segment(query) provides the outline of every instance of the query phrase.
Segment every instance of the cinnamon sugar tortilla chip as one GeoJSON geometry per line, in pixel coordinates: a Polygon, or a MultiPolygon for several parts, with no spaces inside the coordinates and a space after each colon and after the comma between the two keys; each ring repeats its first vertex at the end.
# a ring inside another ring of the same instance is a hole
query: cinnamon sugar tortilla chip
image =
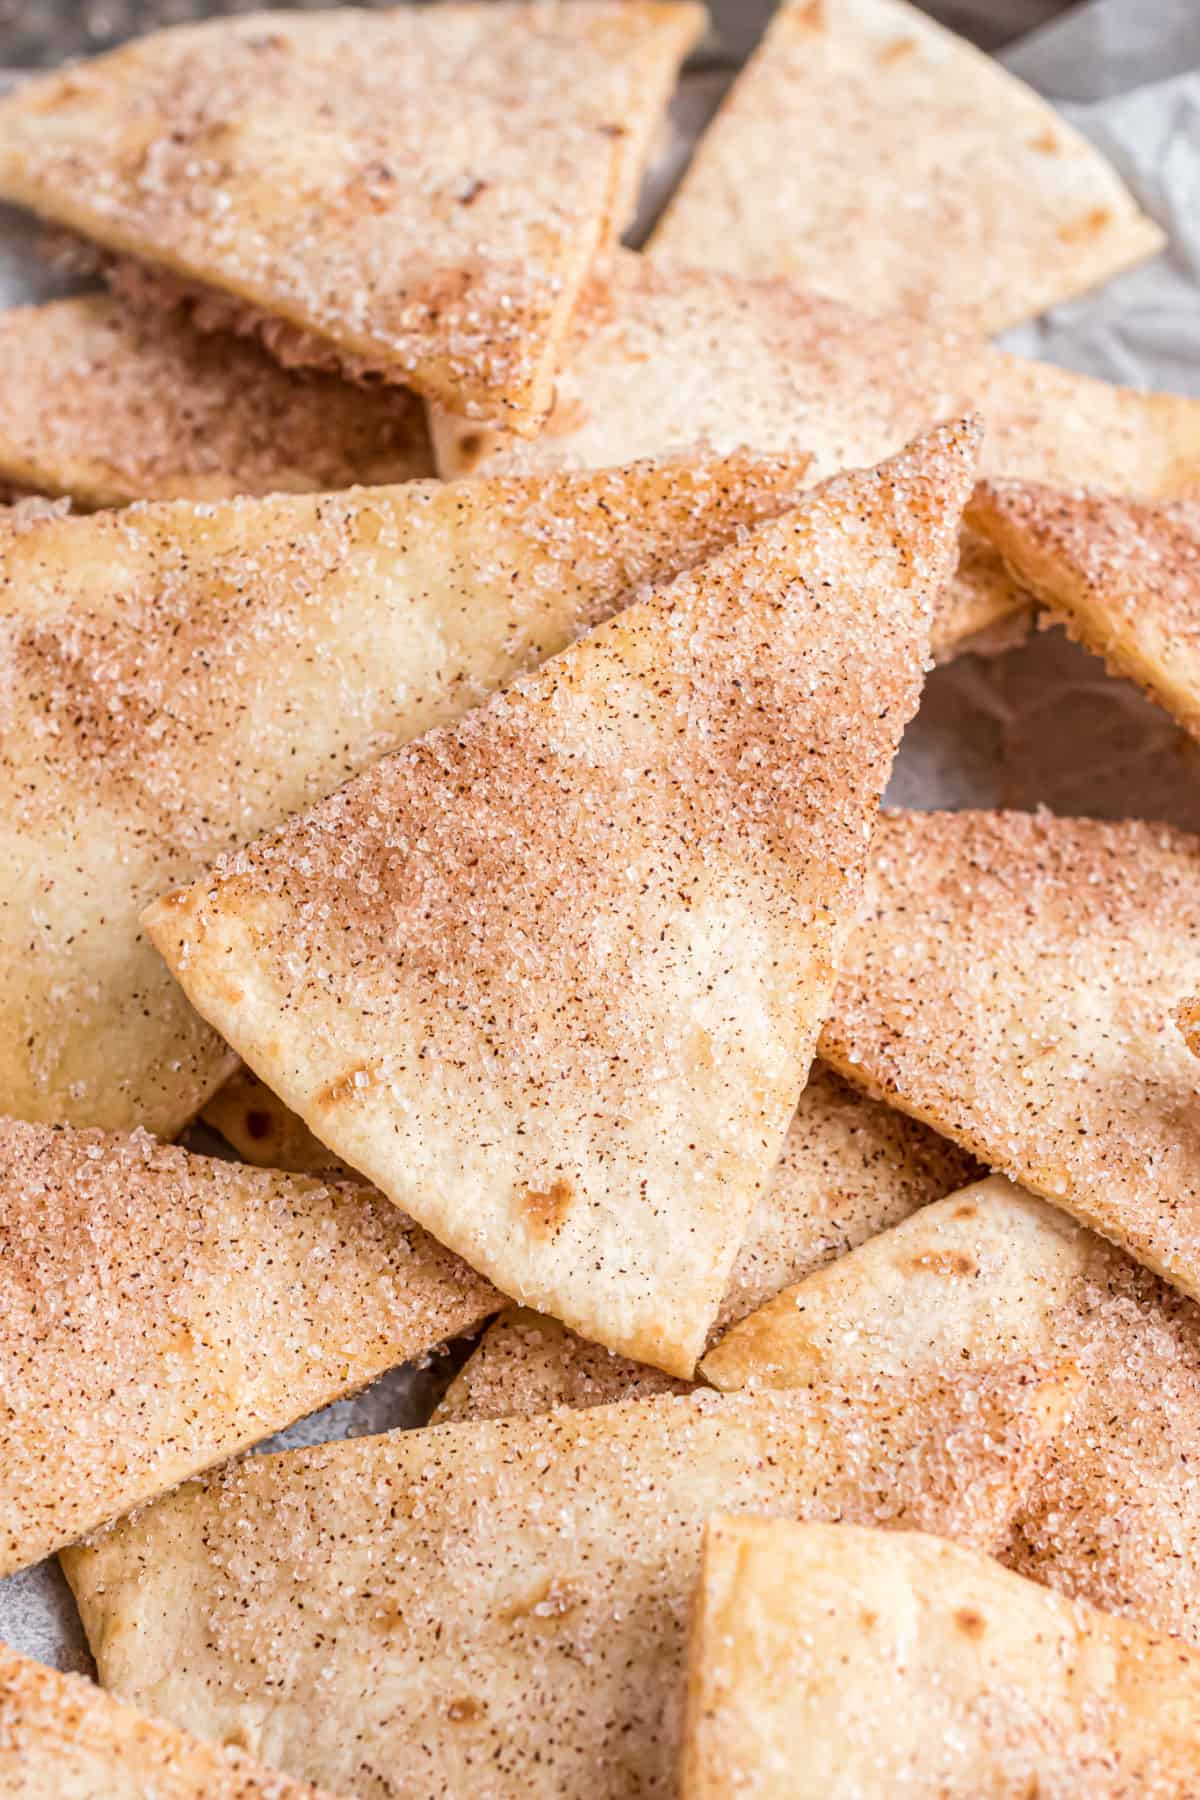
{"type": "MultiPolygon", "coordinates": [[[[826,1066],[816,1063],[785,1138],[783,1152],[754,1211],[717,1315],[718,1330],[763,1304],[782,1288],[902,1219],[918,1207],[964,1184],[975,1170],[971,1158],[914,1121],[855,1092],[826,1066]]],[[[674,1389],[671,1378],[590,1344],[542,1315],[521,1311],[502,1315],[488,1330],[443,1397],[434,1418],[496,1417],[614,1401],[674,1389]]]]}
{"type": "Polygon", "coordinates": [[[883,784],[924,676],[930,603],[953,552],[959,508],[973,478],[974,430],[946,425],[879,470],[831,481],[801,507],[620,614],[461,722],[379,762],[323,804],[146,911],[146,927],[195,1006],[318,1137],[509,1294],[619,1352],[688,1377],[717,1308],[759,1189],[769,1175],[806,1078],[883,784]]]}
{"type": "Polygon", "coordinates": [[[549,405],[560,339],[594,261],[620,229],[654,128],[684,55],[703,29],[703,8],[670,0],[628,0],[621,7],[571,0],[552,6],[493,1],[368,12],[268,13],[158,32],[92,61],[32,80],[0,104],[0,193],[116,254],[148,265],[165,298],[195,299],[219,322],[257,331],[286,358],[398,381],[469,416],[529,431],[549,405]]]}
{"type": "Polygon", "coordinates": [[[829,1525],[716,1517],[707,1526],[689,1648],[687,1727],[680,1782],[681,1800],[726,1800],[749,1793],[770,1800],[883,1800],[901,1793],[916,1800],[1028,1800],[1066,1800],[1078,1794],[1183,1799],[1200,1781],[1200,1652],[1057,1595],[939,1537],[829,1525]]]}
{"type": "Polygon", "coordinates": [[[210,1745],[121,1705],[81,1676],[61,1674],[0,1644],[0,1790],[15,1800],[214,1800],[321,1800],[316,1790],[260,1766],[237,1749],[210,1745]]]}
{"type": "Polygon", "coordinates": [[[1132,1615],[1151,1627],[1200,1639],[1200,1316],[1194,1303],[1060,1211],[996,1177],[929,1206],[782,1294],[732,1329],[702,1363],[702,1374],[720,1389],[809,1387],[828,1378],[876,1380],[882,1371],[910,1380],[924,1367],[960,1363],[980,1371],[1020,1361],[1070,1360],[1079,1370],[1080,1386],[1039,1477],[1017,1509],[1009,1541],[995,1553],[1016,1570],[1109,1611],[1132,1615]]]}
{"type": "MultiPolygon", "coordinates": [[[[591,313],[567,353],[556,406],[541,437],[528,443],[482,433],[434,411],[431,421],[435,454],[444,476],[507,468],[603,465],[695,446],[801,447],[813,454],[812,479],[889,456],[933,418],[958,410],[977,410],[986,425],[980,465],[986,474],[1111,488],[1134,494],[1173,495],[1200,488],[1200,400],[1115,387],[898,316],[868,316],[845,304],[777,281],[756,281],[714,272],[658,268],[631,256],[621,260],[609,308],[591,313]]],[[[1029,602],[1027,595],[966,531],[959,581],[946,587],[934,622],[934,650],[941,655],[1029,602]]]]}
{"type": "Polygon", "coordinates": [[[425,1800],[432,1793],[618,1800],[673,1791],[686,1615],[705,1518],[716,1509],[925,1526],[987,1549],[1005,1535],[1012,1506],[1038,1470],[1070,1389],[1025,1367],[980,1381],[958,1364],[923,1385],[788,1395],[666,1397],[528,1419],[453,1424],[247,1460],[214,1480],[191,1484],[64,1559],[106,1687],[217,1741],[235,1736],[253,1753],[367,1800],[425,1800]]]}
{"type": "Polygon", "coordinates": [[[1008,482],[982,484],[971,507],[972,521],[1026,588],[1063,620],[1070,635],[1104,658],[1112,671],[1135,681],[1194,736],[1200,736],[1200,501],[1157,502],[1008,482]]]}
{"type": "Polygon", "coordinates": [[[821,1054],[851,1079],[961,1143],[984,1161],[1084,1220],[1193,1297],[1200,1297],[1200,1112],[1193,1063],[1171,1015],[1180,996],[1200,988],[1200,839],[1140,821],[1108,822],[1011,813],[885,815],[876,837],[858,930],[848,944],[832,1009],[821,1036],[821,1054]]]}
{"type": "Polygon", "coordinates": [[[246,1168],[158,1144],[141,1132],[124,1138],[2,1120],[0,1134],[0,1383],[3,1453],[0,1457],[0,1576],[23,1567],[190,1476],[481,1322],[502,1303],[493,1289],[370,1190],[246,1168]]]}
{"type": "Polygon", "coordinates": [[[1028,318],[1162,249],[1165,235],[1137,206],[1111,166],[1066,120],[996,62],[901,0],[786,0],[705,135],[649,246],[655,259],[751,276],[782,276],[843,301],[924,316],[962,330],[989,334],[1028,318]]]}
{"type": "Polygon", "coordinates": [[[327,489],[400,482],[434,473],[421,403],[404,390],[354,387],[330,375],[288,372],[258,347],[229,338],[204,337],[179,316],[140,313],[104,295],[89,295],[0,312],[0,482],[46,494],[67,495],[84,508],[120,506],[137,499],[213,499],[228,495],[327,489]]]}
{"type": "Polygon", "coordinates": [[[212,859],[334,790],[346,777],[431,726],[450,720],[623,604],[641,584],[673,575],[733,540],[740,526],[782,513],[799,498],[806,459],[741,456],[620,471],[225,502],[200,508],[181,503],[0,529],[0,843],[6,875],[0,887],[0,1111],[46,1121],[177,1132],[232,1070],[232,1054],[192,1012],[138,928],[138,914],[149,898],[200,872],[212,859]]]}

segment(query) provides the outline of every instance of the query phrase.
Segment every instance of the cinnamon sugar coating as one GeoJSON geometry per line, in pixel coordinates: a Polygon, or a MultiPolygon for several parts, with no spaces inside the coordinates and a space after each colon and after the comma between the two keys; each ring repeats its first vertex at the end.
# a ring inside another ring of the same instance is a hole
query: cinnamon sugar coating
{"type": "Polygon", "coordinates": [[[1134,680],[1194,736],[1200,736],[1200,501],[1142,501],[1115,495],[1006,482],[981,484],[971,506],[972,520],[1028,590],[1063,621],[1069,634],[1104,659],[1111,672],[1134,680]]]}
{"type": "Polygon", "coordinates": [[[1102,1800],[1183,1800],[1200,1782],[1200,1653],[1131,1623],[1065,1600],[979,1556],[926,1533],[885,1534],[853,1527],[717,1517],[707,1527],[690,1644],[687,1731],[680,1792],[683,1800],[726,1800],[751,1793],[758,1800],[805,1800],[902,1794],[913,1800],[1072,1800],[1082,1792],[1102,1800]]]}
{"type": "Polygon", "coordinates": [[[1200,1642],[1200,1466],[1191,1449],[1200,1430],[1200,1312],[1192,1301],[1063,1213],[996,1177],[927,1207],[779,1297],[733,1328],[703,1362],[703,1374],[723,1390],[809,1387],[836,1367],[841,1378],[878,1379],[882,1370],[908,1380],[923,1367],[958,1363],[979,1373],[1021,1360],[1070,1360],[1081,1378],[1037,1479],[1015,1511],[1009,1539],[997,1553],[1012,1568],[1103,1609],[1200,1642]]]}
{"type": "Polygon", "coordinates": [[[187,1154],[138,1133],[125,1137],[0,1121],[0,1574],[22,1567],[314,1410],[481,1323],[501,1302],[495,1291],[378,1196],[360,1185],[335,1186],[187,1154]]]}
{"type": "Polygon", "coordinates": [[[1038,314],[1163,248],[1164,234],[1138,207],[1110,163],[1056,110],[994,60],[902,0],[791,0],[777,9],[761,42],[703,138],[648,247],[655,259],[755,276],[783,276],[854,305],[917,315],[966,331],[989,335],[1038,314]]]}
{"type": "Polygon", "coordinates": [[[981,1380],[955,1366],[918,1385],[860,1384],[795,1395],[667,1397],[525,1419],[452,1424],[248,1460],[219,1478],[188,1486],[64,1560],[106,1685],[168,1718],[218,1740],[235,1732],[253,1753],[366,1800],[428,1800],[434,1795],[642,1798],[676,1792],[684,1637],[704,1521],[713,1510],[918,1526],[988,1549],[1004,1536],[1014,1503],[1034,1476],[1064,1400],[1061,1384],[1023,1365],[981,1380]]]}
{"type": "Polygon", "coordinates": [[[88,295],[0,313],[0,480],[47,494],[67,495],[84,508],[120,506],[137,499],[215,499],[226,495],[331,489],[405,481],[433,474],[422,404],[404,390],[355,388],[329,375],[290,373],[252,344],[204,337],[177,315],[143,314],[102,295],[88,295]]]}
{"type": "Polygon", "coordinates": [[[256,1764],[239,1749],[212,1746],[122,1705],[78,1675],[63,1675],[0,1645],[0,1785],[16,1800],[275,1800],[322,1800],[316,1790],[256,1764]]]}
{"type": "Polygon", "coordinates": [[[261,319],[268,348],[278,320],[289,360],[356,364],[476,418],[534,430],[551,397],[558,343],[595,259],[621,228],[650,138],[681,60],[703,27],[703,9],[669,0],[634,0],[618,7],[577,0],[548,5],[495,1],[359,12],[264,13],[152,34],[102,57],[31,81],[0,104],[0,193],[116,252],[217,290],[261,319]]]}
{"type": "Polygon", "coordinates": [[[840,941],[856,902],[869,831],[901,730],[917,704],[928,647],[929,607],[954,549],[958,509],[972,479],[974,432],[948,425],[879,470],[832,480],[792,513],[624,612],[460,722],[376,764],[324,803],[147,910],[147,927],[192,1001],[321,1140],[510,1294],[617,1351],[689,1376],[805,1080],[840,941]]]}
{"type": "Polygon", "coordinates": [[[135,507],[121,513],[0,525],[0,839],[6,876],[0,887],[0,1110],[46,1121],[177,1132],[232,1069],[231,1052],[193,1013],[138,928],[144,904],[428,727],[456,718],[493,689],[622,606],[642,584],[671,576],[734,539],[740,527],[783,512],[799,498],[807,459],[739,456],[584,474],[361,490],[345,494],[135,507]]]}
{"type": "Polygon", "coordinates": [[[820,1052],[850,1079],[951,1136],[987,1163],[1079,1217],[1194,1297],[1200,1296],[1200,1117],[1192,1059],[1171,1016],[1180,996],[1200,988],[1200,840],[1162,826],[1012,813],[886,814],[877,833],[858,930],[848,944],[820,1052]]]}
{"type": "MultiPolygon", "coordinates": [[[[752,1215],[713,1327],[715,1334],[772,1298],[779,1290],[971,1179],[977,1167],[967,1154],[903,1114],[860,1095],[824,1064],[816,1063],[791,1124],[779,1160],[752,1215]]],[[[434,1419],[498,1417],[547,1411],[557,1406],[587,1406],[679,1389],[670,1377],[587,1342],[547,1317],[525,1311],[503,1314],[488,1329],[439,1404],[434,1419]]]]}
{"type": "MultiPolygon", "coordinates": [[[[795,444],[813,453],[813,479],[889,456],[933,417],[974,410],[985,422],[980,467],[985,474],[1169,497],[1200,489],[1200,400],[1122,388],[993,349],[976,338],[939,330],[906,316],[874,315],[788,283],[653,265],[631,256],[621,260],[609,307],[590,309],[566,352],[554,410],[541,437],[524,444],[434,416],[434,448],[443,475],[484,469],[600,465],[700,444],[778,449],[795,444]]],[[[940,599],[933,630],[934,652],[945,659],[962,641],[1028,605],[1028,594],[966,531],[959,573],[940,599]]]]}

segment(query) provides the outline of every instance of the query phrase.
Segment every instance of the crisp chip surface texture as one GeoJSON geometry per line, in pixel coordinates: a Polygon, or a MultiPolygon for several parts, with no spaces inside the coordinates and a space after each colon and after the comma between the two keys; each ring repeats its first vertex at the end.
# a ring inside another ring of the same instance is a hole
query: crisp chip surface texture
{"type": "Polygon", "coordinates": [[[715,1315],[753,1204],[775,1161],[806,1078],[881,791],[922,684],[931,603],[949,563],[973,466],[973,428],[946,425],[879,470],[834,479],[797,509],[619,614],[462,721],[378,763],[323,804],[148,910],[147,928],[193,1002],[317,1136],[511,1296],[621,1353],[688,1377],[715,1315]]]}
{"type": "Polygon", "coordinates": [[[1192,1793],[1200,1774],[1200,1652],[1051,1593],[984,1557],[925,1534],[876,1532],[853,1526],[715,1518],[707,1528],[689,1654],[688,1724],[681,1779],[682,1800],[726,1800],[745,1794],[791,1800],[882,1800],[901,1792],[928,1800],[1025,1800],[1032,1794],[1058,1800],[1078,1795],[1179,1797],[1192,1793]]]}
{"type": "Polygon", "coordinates": [[[777,9],[762,43],[711,125],[650,243],[652,257],[751,276],[783,276],[854,305],[915,314],[967,331],[991,334],[1039,313],[1163,248],[1164,234],[1139,209],[1111,166],[1062,116],[993,60],[901,0],[792,0],[777,9]]]}

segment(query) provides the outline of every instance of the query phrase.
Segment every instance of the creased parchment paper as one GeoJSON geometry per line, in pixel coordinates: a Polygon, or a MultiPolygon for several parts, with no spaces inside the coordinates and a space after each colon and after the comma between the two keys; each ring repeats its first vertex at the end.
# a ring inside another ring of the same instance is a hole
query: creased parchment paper
{"type": "MultiPolygon", "coordinates": [[[[1143,204],[1170,233],[1169,253],[1002,340],[1011,348],[1111,380],[1200,394],[1200,6],[1191,0],[1096,0],[1019,41],[1002,60],[1051,99],[1115,161],[1143,204]]],[[[906,736],[888,798],[903,807],[1034,806],[1113,817],[1139,814],[1200,831],[1200,747],[1185,739],[1169,718],[1053,629],[1035,632],[1024,646],[988,660],[970,655],[931,674],[919,715],[906,736]]],[[[72,1602],[55,1564],[47,1564],[0,1583],[0,1638],[61,1668],[91,1667],[72,1602]]],[[[361,1396],[301,1422],[274,1443],[295,1444],[419,1423],[426,1418],[438,1370],[399,1369],[361,1396]]],[[[659,209],[729,78],[704,72],[683,82],[650,179],[635,242],[659,209]]],[[[0,207],[0,304],[8,305],[62,291],[33,255],[33,231],[21,217],[0,207]]],[[[1005,0],[988,8],[993,25],[1004,23],[1005,0]]],[[[1021,0],[1011,0],[1014,27],[1026,11],[1021,0]]]]}

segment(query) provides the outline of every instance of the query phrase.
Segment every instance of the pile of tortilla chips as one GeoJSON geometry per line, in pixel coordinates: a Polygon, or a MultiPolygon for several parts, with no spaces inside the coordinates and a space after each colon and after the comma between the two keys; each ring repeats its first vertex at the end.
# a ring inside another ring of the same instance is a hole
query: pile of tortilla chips
{"type": "Polygon", "coordinates": [[[1124,389],[1000,352],[985,337],[1156,253],[1164,239],[1097,152],[1031,92],[902,0],[784,0],[639,254],[620,247],[681,66],[707,28],[694,0],[447,0],[435,7],[261,13],[167,31],[26,84],[0,103],[0,193],[46,222],[49,253],[106,288],[0,318],[0,1575],[59,1553],[95,1656],[99,1686],[0,1649],[0,1789],[27,1796],[547,1800],[1195,1795],[1200,1779],[1200,841],[1150,821],[880,810],[895,756],[935,659],[1003,650],[1042,607],[1200,737],[1200,401],[1124,389]],[[431,1369],[422,1428],[239,1459],[285,1425],[407,1363],[431,1369]],[[201,1118],[229,1154],[199,1153],[201,1118]]]}

